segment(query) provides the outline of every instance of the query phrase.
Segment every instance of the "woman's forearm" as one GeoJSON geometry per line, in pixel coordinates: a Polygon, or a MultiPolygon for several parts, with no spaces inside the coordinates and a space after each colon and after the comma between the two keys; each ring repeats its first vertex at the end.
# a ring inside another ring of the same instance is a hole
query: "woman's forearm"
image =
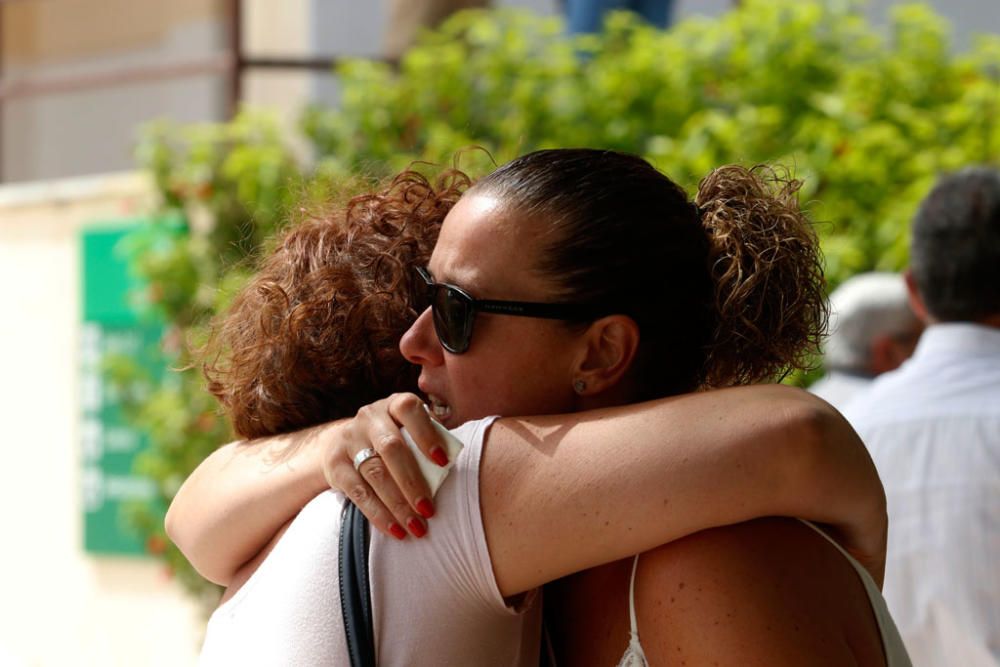
{"type": "MultiPolygon", "coordinates": [[[[776,385],[699,393],[591,413],[499,421],[488,436],[481,477],[482,510],[497,579],[505,595],[517,593],[566,574],[642,551],[703,529],[769,515],[797,516],[833,525],[841,541],[880,579],[885,537],[885,501],[874,467],[856,434],[834,409],[804,392],[776,385]]],[[[180,490],[167,515],[167,532],[204,577],[223,584],[316,494],[327,488],[322,457],[338,426],[334,424],[274,438],[228,445],[207,458],[180,490]]]]}
{"type": "Polygon", "coordinates": [[[611,410],[568,416],[498,421],[488,435],[481,476],[482,511],[495,573],[502,593],[510,596],[561,576],[630,555],[707,528],[769,515],[795,516],[830,523],[875,553],[884,533],[884,496],[873,466],[857,436],[832,408],[802,391],[780,386],[756,386],[700,393],[611,410]]]}
{"type": "Polygon", "coordinates": [[[315,496],[329,487],[324,477],[321,457],[326,429],[336,428],[336,424],[320,426],[290,434],[225,445],[206,458],[184,483],[170,505],[165,520],[166,532],[203,577],[226,586],[240,566],[258,553],[281,527],[315,496]]]}

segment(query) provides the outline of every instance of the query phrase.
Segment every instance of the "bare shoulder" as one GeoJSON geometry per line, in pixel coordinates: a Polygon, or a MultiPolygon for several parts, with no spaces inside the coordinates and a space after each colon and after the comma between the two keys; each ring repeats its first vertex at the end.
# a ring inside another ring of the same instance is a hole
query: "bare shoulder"
{"type": "Polygon", "coordinates": [[[879,631],[865,590],[857,573],[841,553],[811,528],[794,519],[769,518],[703,531],[641,555],[636,584],[636,599],[640,638],[651,664],[726,665],[885,665],[879,631]]]}

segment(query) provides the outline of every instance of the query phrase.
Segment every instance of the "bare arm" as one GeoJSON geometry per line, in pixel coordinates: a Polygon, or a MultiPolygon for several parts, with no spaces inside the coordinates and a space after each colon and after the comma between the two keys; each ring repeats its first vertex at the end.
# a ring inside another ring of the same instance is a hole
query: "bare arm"
{"type": "MultiPolygon", "coordinates": [[[[700,529],[769,514],[795,515],[848,527],[844,542],[866,549],[873,540],[884,540],[884,500],[868,456],[846,423],[829,406],[797,390],[781,387],[752,387],[689,395],[633,406],[567,416],[501,421],[490,432],[484,454],[482,489],[483,514],[497,578],[504,594],[517,593],[558,576],[637,552],[700,529]],[[829,498],[849,499],[828,507],[829,498]]],[[[359,445],[348,446],[338,438],[351,434],[338,423],[282,437],[229,446],[207,459],[178,492],[167,518],[167,532],[204,576],[227,584],[235,571],[265,545],[269,538],[312,497],[325,487],[321,468],[341,471],[344,480],[354,473],[349,460],[359,445]],[[286,453],[279,465],[272,463],[278,452],[286,453]]],[[[365,501],[349,482],[337,484],[356,500],[365,501]]],[[[870,549],[877,562],[885,551],[870,549]]],[[[336,474],[326,473],[326,480],[336,482],[336,474]]],[[[362,429],[367,436],[379,430],[362,429]]]]}
{"type": "Polygon", "coordinates": [[[221,585],[228,585],[234,573],[261,550],[281,527],[315,496],[329,488],[321,464],[322,448],[319,441],[330,425],[266,439],[226,444],[207,457],[183,484],[169,507],[165,520],[166,532],[203,577],[221,585]]]}
{"type": "Polygon", "coordinates": [[[405,425],[427,457],[440,465],[447,464],[446,446],[430,421],[423,403],[413,394],[399,394],[360,409],[354,419],[341,420],[282,435],[227,444],[205,459],[177,491],[165,518],[166,532],[202,576],[218,584],[229,586],[235,573],[264,549],[278,532],[316,495],[331,488],[344,491],[379,530],[398,539],[406,538],[405,525],[418,537],[426,531],[425,519],[434,514],[429,488],[409,448],[404,444],[398,425],[405,425]],[[380,455],[364,465],[364,478],[354,468],[352,459],[358,449],[376,447],[380,455]]]}
{"type": "Polygon", "coordinates": [[[493,426],[484,451],[481,478],[482,511],[495,574],[501,593],[511,596],[568,574],[638,553],[703,529],[770,515],[795,516],[833,525],[836,533],[881,582],[886,532],[885,499],[877,473],[861,441],[837,411],[803,391],[778,385],[707,392],[621,408],[566,416],[502,420],[493,426]]]}

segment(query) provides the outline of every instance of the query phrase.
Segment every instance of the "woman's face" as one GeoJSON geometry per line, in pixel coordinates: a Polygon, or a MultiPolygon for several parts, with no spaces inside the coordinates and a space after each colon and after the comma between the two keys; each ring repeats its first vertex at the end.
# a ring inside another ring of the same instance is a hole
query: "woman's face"
{"type": "MultiPolygon", "coordinates": [[[[428,397],[440,422],[449,427],[489,415],[522,415],[569,412],[576,408],[576,396],[573,390],[575,363],[580,357],[581,336],[561,321],[507,315],[476,313],[470,347],[464,354],[451,354],[440,345],[428,307],[404,335],[399,348],[410,362],[421,365],[419,387],[428,397]]],[[[516,216],[491,195],[470,193],[461,199],[447,215],[428,266],[433,281],[458,286],[475,298],[543,302],[559,301],[550,283],[535,271],[541,244],[537,226],[516,216]]]]}

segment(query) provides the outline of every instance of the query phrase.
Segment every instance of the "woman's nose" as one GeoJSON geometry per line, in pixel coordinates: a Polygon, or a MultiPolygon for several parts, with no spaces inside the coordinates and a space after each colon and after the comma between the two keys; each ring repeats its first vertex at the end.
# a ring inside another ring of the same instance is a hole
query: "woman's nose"
{"type": "Polygon", "coordinates": [[[431,308],[429,307],[419,315],[417,319],[403,335],[400,342],[400,350],[402,354],[409,362],[423,366],[440,364],[443,359],[443,350],[437,338],[433,325],[431,308]]]}

